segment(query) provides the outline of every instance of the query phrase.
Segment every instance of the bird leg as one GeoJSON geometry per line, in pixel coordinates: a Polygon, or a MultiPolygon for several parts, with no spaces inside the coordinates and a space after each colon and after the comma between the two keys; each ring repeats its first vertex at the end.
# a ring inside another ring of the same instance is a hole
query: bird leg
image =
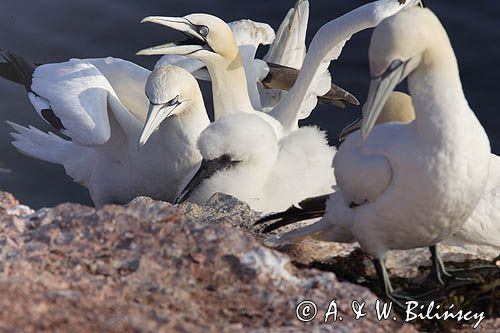
{"type": "Polygon", "coordinates": [[[430,278],[439,283],[440,285],[445,286],[445,282],[444,279],[448,278],[452,278],[452,275],[446,271],[437,245],[434,245],[429,247],[431,254],[432,265],[430,274],[430,278]]]}
{"type": "Polygon", "coordinates": [[[414,300],[411,297],[404,295],[396,293],[394,291],[384,263],[383,259],[375,258],[373,261],[379,280],[380,286],[385,297],[401,308],[405,309],[406,307],[398,300],[401,299],[405,301],[414,300]]]}

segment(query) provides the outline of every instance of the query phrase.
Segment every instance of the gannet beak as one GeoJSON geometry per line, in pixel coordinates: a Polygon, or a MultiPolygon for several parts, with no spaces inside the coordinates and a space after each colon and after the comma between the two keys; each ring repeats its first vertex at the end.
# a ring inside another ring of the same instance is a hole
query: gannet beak
{"type": "Polygon", "coordinates": [[[371,79],[368,96],[365,104],[363,107],[363,117],[361,129],[361,137],[362,141],[365,141],[375,124],[381,112],[391,93],[396,87],[405,77],[405,69],[407,62],[402,62],[398,60],[393,62],[389,68],[381,75],[371,79]]]}
{"type": "Polygon", "coordinates": [[[147,142],[151,136],[159,127],[164,120],[169,117],[179,104],[169,105],[170,106],[151,104],[150,102],[147,118],[140,137],[138,144],[138,149],[142,148],[147,142]]]}
{"type": "MultiPolygon", "coordinates": [[[[299,75],[299,70],[289,67],[272,63],[266,63],[268,69],[268,73],[261,81],[263,86],[268,89],[276,89],[288,91],[292,89],[299,75]]],[[[357,98],[352,94],[339,86],[332,84],[329,92],[322,96],[318,96],[318,101],[323,104],[331,104],[343,108],[345,107],[345,103],[349,103],[354,105],[358,105],[360,104],[357,98]]]]}
{"type": "Polygon", "coordinates": [[[136,53],[138,55],[164,55],[168,54],[187,55],[194,53],[201,50],[213,51],[208,44],[206,38],[198,33],[197,27],[184,17],[171,17],[151,16],[143,19],[141,23],[149,22],[165,26],[184,33],[187,37],[185,40],[169,43],[148,48],[141,50],[136,53]]]}
{"type": "Polygon", "coordinates": [[[183,190],[174,203],[176,204],[180,204],[186,201],[190,196],[203,182],[205,180],[209,178],[217,172],[225,169],[240,162],[238,161],[233,161],[229,155],[223,155],[217,159],[209,160],[202,160],[201,164],[198,170],[191,180],[183,190]]]}
{"type": "Polygon", "coordinates": [[[344,141],[347,136],[352,133],[359,130],[361,128],[363,119],[364,118],[360,117],[348,125],[344,128],[342,130],[339,136],[339,140],[340,142],[344,141]]]}

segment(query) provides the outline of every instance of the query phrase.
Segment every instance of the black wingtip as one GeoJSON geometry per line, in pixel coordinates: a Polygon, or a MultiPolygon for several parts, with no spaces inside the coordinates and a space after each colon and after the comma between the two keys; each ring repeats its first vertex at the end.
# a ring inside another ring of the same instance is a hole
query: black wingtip
{"type": "Polygon", "coordinates": [[[0,63],[0,76],[10,81],[20,84],[24,85],[27,91],[31,91],[32,79],[33,73],[36,69],[37,65],[25,58],[21,56],[11,52],[0,49],[0,56],[6,62],[0,63]]]}

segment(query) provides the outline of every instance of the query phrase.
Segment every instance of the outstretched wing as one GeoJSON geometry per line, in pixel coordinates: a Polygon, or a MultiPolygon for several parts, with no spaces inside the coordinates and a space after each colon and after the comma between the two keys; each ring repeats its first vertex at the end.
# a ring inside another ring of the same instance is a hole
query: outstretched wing
{"type": "MultiPolygon", "coordinates": [[[[306,53],[306,45],[305,41],[309,16],[309,2],[306,0],[298,0],[294,7],[290,9],[277,31],[275,40],[270,46],[269,50],[263,58],[266,62],[285,66],[297,69],[301,69],[306,53]]],[[[259,86],[259,91],[264,112],[265,111],[271,111],[283,98],[288,92],[278,89],[269,89],[259,86]]]]}
{"type": "Polygon", "coordinates": [[[60,124],[60,131],[82,145],[90,146],[104,144],[110,138],[110,129],[107,109],[108,94],[114,94],[113,89],[107,80],[96,67],[85,61],[74,59],[64,63],[49,64],[38,66],[33,75],[31,88],[30,99],[39,113],[51,113],[60,124]]]}
{"type": "Polygon", "coordinates": [[[305,41],[309,16],[309,4],[308,0],[298,0],[294,8],[291,8],[282,22],[276,34],[276,37],[274,41],[271,45],[268,52],[263,58],[265,61],[290,67],[300,69],[306,54],[306,46],[305,41]]]}
{"type": "Polygon", "coordinates": [[[141,123],[144,123],[147,115],[149,102],[145,94],[145,87],[150,71],[129,61],[117,58],[108,57],[104,58],[86,59],[82,60],[95,66],[104,77],[108,81],[119,100],[141,123]]]}

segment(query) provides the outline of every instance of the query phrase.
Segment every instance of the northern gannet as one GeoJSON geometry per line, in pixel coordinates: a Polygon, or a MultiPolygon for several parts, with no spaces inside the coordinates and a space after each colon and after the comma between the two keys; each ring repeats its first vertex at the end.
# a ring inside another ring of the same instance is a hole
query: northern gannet
{"type": "MultiPolygon", "coordinates": [[[[243,65],[238,49],[230,28],[225,22],[214,16],[206,14],[192,14],[184,17],[164,17],[156,16],[144,18],[143,22],[151,22],[181,31],[186,34],[191,42],[170,43],[141,50],[137,54],[148,55],[157,55],[172,54],[185,55],[202,61],[206,64],[213,82],[214,109],[218,117],[229,113],[254,111],[248,95],[247,82],[243,65]]],[[[403,3],[397,0],[379,0],[356,9],[324,25],[315,36],[307,53],[300,74],[291,91],[269,114],[280,121],[282,129],[281,134],[285,135],[298,128],[298,121],[307,117],[317,104],[317,97],[326,94],[330,89],[331,80],[329,75],[325,75],[330,61],[337,59],[346,41],[354,34],[362,30],[376,26],[383,19],[396,13],[403,8],[421,3],[417,0],[409,0],[403,3]]],[[[272,125],[276,126],[271,120],[267,119],[272,125]]]]}
{"type": "Polygon", "coordinates": [[[305,196],[327,194],[335,183],[331,162],[335,152],[335,148],[328,146],[325,134],[315,127],[304,127],[279,140],[272,128],[266,121],[254,114],[244,113],[238,113],[222,117],[214,122],[202,132],[198,141],[198,147],[203,157],[200,167],[181,193],[177,202],[189,201],[202,204],[214,194],[220,192],[230,194],[249,204],[252,209],[262,212],[268,212],[285,209],[305,196]]]}
{"type": "MultiPolygon", "coordinates": [[[[323,195],[316,197],[310,197],[304,200],[284,211],[263,216],[256,224],[261,224],[272,221],[277,221],[263,228],[262,233],[268,233],[280,228],[297,222],[315,219],[324,215],[329,195],[323,195]]],[[[378,118],[377,119],[377,124],[381,124],[393,122],[408,123],[415,119],[415,112],[410,95],[397,91],[392,92],[378,118]]],[[[299,242],[307,236],[315,235],[307,228],[300,228],[280,235],[280,238],[275,240],[276,244],[285,243],[294,243],[299,242]]],[[[348,135],[357,131],[361,128],[362,116],[343,129],[339,137],[339,141],[343,141],[348,135]]]]}
{"type": "Polygon", "coordinates": [[[67,136],[70,140],[49,132],[45,133],[31,126],[27,128],[13,123],[8,123],[16,130],[12,134],[14,146],[21,152],[29,156],[64,166],[67,174],[77,182],[87,187],[96,206],[101,206],[107,203],[125,203],[137,196],[144,195],[167,201],[173,201],[184,178],[199,166],[201,156],[196,148],[196,140],[199,134],[209,123],[200,90],[196,81],[187,71],[173,66],[158,66],[141,85],[141,76],[131,77],[131,85],[127,85],[127,73],[145,73],[129,62],[108,60],[117,67],[104,66],[107,60],[88,61],[75,59],[62,63],[36,66],[23,58],[3,52],[3,56],[11,66],[10,78],[25,85],[35,109],[54,129],[67,136]],[[145,130],[140,145],[144,144],[148,137],[151,142],[138,149],[139,140],[143,127],[145,130]],[[133,97],[139,92],[134,88],[142,85],[142,99],[133,97]],[[164,120],[156,133],[152,134],[158,120],[164,120]],[[119,68],[128,69],[132,66],[132,71],[113,71],[119,68]],[[116,83],[110,85],[109,77],[116,83]]]}
{"type": "Polygon", "coordinates": [[[392,299],[394,294],[384,264],[385,253],[389,250],[427,247],[431,250],[433,266],[432,274],[440,283],[447,275],[436,245],[458,232],[474,213],[486,186],[491,153],[487,135],[469,106],[463,92],[455,56],[446,32],[434,14],[428,9],[410,8],[382,22],[374,31],[370,46],[370,69],[372,77],[360,133],[350,134],[335,156],[334,167],[339,190],[331,195],[327,202],[326,212],[320,221],[303,229],[302,234],[313,234],[316,239],[340,242],[358,241],[363,248],[374,257],[374,263],[386,296],[392,299]],[[384,104],[393,89],[407,77],[417,119],[408,124],[392,123],[373,127],[384,104]]]}
{"type": "MultiPolygon", "coordinates": [[[[494,247],[500,250],[500,223],[498,222],[500,202],[500,157],[491,153],[489,164],[488,180],[484,192],[478,205],[461,229],[442,243],[456,246],[473,245],[494,247]]],[[[317,218],[322,216],[325,212],[328,195],[309,198],[283,212],[264,216],[260,223],[277,220],[278,221],[269,225],[262,231],[266,233],[296,222],[317,218]]],[[[415,119],[415,113],[411,97],[405,93],[394,91],[390,96],[377,120],[377,124],[393,122],[408,123],[415,119]]],[[[299,242],[310,233],[306,227],[283,234],[275,240],[275,244],[299,242]]],[[[347,135],[361,129],[362,116],[343,130],[340,136],[341,141],[345,139],[347,135]]]]}

